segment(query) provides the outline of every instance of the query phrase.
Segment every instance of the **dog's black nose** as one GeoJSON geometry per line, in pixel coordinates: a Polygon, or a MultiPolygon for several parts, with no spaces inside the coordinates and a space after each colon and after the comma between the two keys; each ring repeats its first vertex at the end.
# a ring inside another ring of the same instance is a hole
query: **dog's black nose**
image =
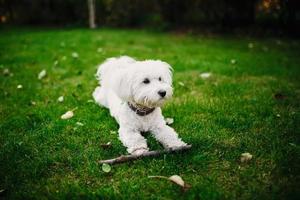
{"type": "Polygon", "coordinates": [[[164,97],[166,95],[166,91],[162,90],[159,90],[158,93],[161,97],[164,97]]]}

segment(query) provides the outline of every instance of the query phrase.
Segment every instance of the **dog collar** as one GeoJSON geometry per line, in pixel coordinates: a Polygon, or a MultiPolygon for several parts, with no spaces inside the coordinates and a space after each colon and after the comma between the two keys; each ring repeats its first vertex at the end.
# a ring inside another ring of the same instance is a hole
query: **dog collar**
{"type": "Polygon", "coordinates": [[[127,102],[128,105],[131,110],[134,111],[137,115],[141,116],[145,116],[151,113],[156,109],[154,108],[146,108],[148,107],[140,108],[138,107],[129,102],[127,102]]]}

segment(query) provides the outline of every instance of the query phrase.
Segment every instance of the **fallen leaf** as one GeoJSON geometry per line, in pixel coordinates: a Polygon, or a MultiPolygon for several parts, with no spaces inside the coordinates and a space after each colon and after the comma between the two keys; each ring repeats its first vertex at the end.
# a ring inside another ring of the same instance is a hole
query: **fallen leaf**
{"type": "Polygon", "coordinates": [[[79,56],[77,52],[73,52],[72,55],[73,58],[78,58],[79,56]]]}
{"type": "Polygon", "coordinates": [[[22,89],[23,87],[20,83],[17,87],[17,89],[22,89]]]}
{"type": "Polygon", "coordinates": [[[205,79],[210,77],[211,75],[211,73],[206,73],[208,72],[204,73],[201,73],[200,76],[201,78],[205,79]]]}
{"type": "Polygon", "coordinates": [[[74,115],[73,111],[68,111],[60,117],[62,118],[60,119],[68,119],[73,117],[74,115]]]}
{"type": "Polygon", "coordinates": [[[165,179],[170,181],[181,187],[185,190],[189,189],[190,187],[190,185],[186,184],[181,177],[177,175],[174,175],[169,177],[163,176],[148,176],[148,178],[156,178],[165,179]]]}
{"type": "Polygon", "coordinates": [[[167,125],[169,125],[173,124],[174,120],[173,118],[165,118],[165,121],[167,125]]]}
{"type": "Polygon", "coordinates": [[[169,180],[178,185],[182,187],[186,186],[185,185],[184,181],[183,180],[180,176],[176,175],[172,175],[174,176],[169,177],[169,180]]]}
{"type": "Polygon", "coordinates": [[[182,82],[178,82],[178,83],[180,86],[184,86],[186,85],[182,82]]]}
{"type": "Polygon", "coordinates": [[[80,122],[76,122],[76,125],[80,126],[84,126],[84,124],[80,122]]]}
{"type": "Polygon", "coordinates": [[[111,145],[112,147],[111,142],[106,142],[108,143],[100,144],[101,147],[105,149],[111,147],[111,145]]]}
{"type": "Polygon", "coordinates": [[[64,100],[64,96],[59,96],[61,97],[58,97],[57,101],[59,102],[63,102],[64,100]]]}
{"type": "Polygon", "coordinates": [[[109,173],[111,170],[111,166],[108,164],[104,163],[102,166],[102,171],[106,172],[104,173],[109,173]]]}
{"type": "Polygon", "coordinates": [[[45,69],[43,70],[38,74],[38,78],[39,80],[43,79],[46,75],[47,73],[45,69]]]}
{"type": "Polygon", "coordinates": [[[231,59],[230,63],[231,61],[231,64],[236,64],[236,60],[235,59],[231,59]]]}
{"type": "Polygon", "coordinates": [[[241,156],[240,160],[242,163],[250,161],[253,157],[250,153],[246,152],[248,153],[242,153],[241,156]]]}

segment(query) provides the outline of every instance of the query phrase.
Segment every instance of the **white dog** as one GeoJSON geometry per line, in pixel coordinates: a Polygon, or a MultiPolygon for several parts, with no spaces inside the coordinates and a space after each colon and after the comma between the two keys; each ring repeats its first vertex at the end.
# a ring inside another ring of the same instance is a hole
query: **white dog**
{"type": "Polygon", "coordinates": [[[93,93],[93,97],[97,103],[109,109],[111,115],[116,119],[120,126],[119,131],[119,138],[130,154],[140,155],[148,150],[146,140],[140,133],[150,131],[157,140],[166,148],[177,147],[187,145],[178,136],[174,129],[166,125],[160,108],[166,100],[172,96],[172,69],[170,65],[165,62],[157,60],[153,60],[137,61],[127,56],[123,56],[118,58],[110,58],[100,65],[96,74],[97,77],[100,82],[101,87],[97,87],[93,93]]]}

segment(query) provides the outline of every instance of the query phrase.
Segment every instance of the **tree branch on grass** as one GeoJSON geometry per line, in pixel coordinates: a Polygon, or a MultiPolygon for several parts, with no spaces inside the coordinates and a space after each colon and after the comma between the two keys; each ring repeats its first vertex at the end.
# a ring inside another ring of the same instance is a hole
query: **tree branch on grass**
{"type": "Polygon", "coordinates": [[[122,155],[116,158],[105,160],[101,160],[97,162],[100,164],[104,164],[102,163],[111,164],[115,164],[122,163],[130,161],[139,159],[145,157],[153,157],[168,153],[176,152],[181,151],[187,150],[191,148],[193,146],[191,145],[186,145],[186,146],[171,148],[160,151],[152,151],[146,152],[140,155],[122,155]]]}

